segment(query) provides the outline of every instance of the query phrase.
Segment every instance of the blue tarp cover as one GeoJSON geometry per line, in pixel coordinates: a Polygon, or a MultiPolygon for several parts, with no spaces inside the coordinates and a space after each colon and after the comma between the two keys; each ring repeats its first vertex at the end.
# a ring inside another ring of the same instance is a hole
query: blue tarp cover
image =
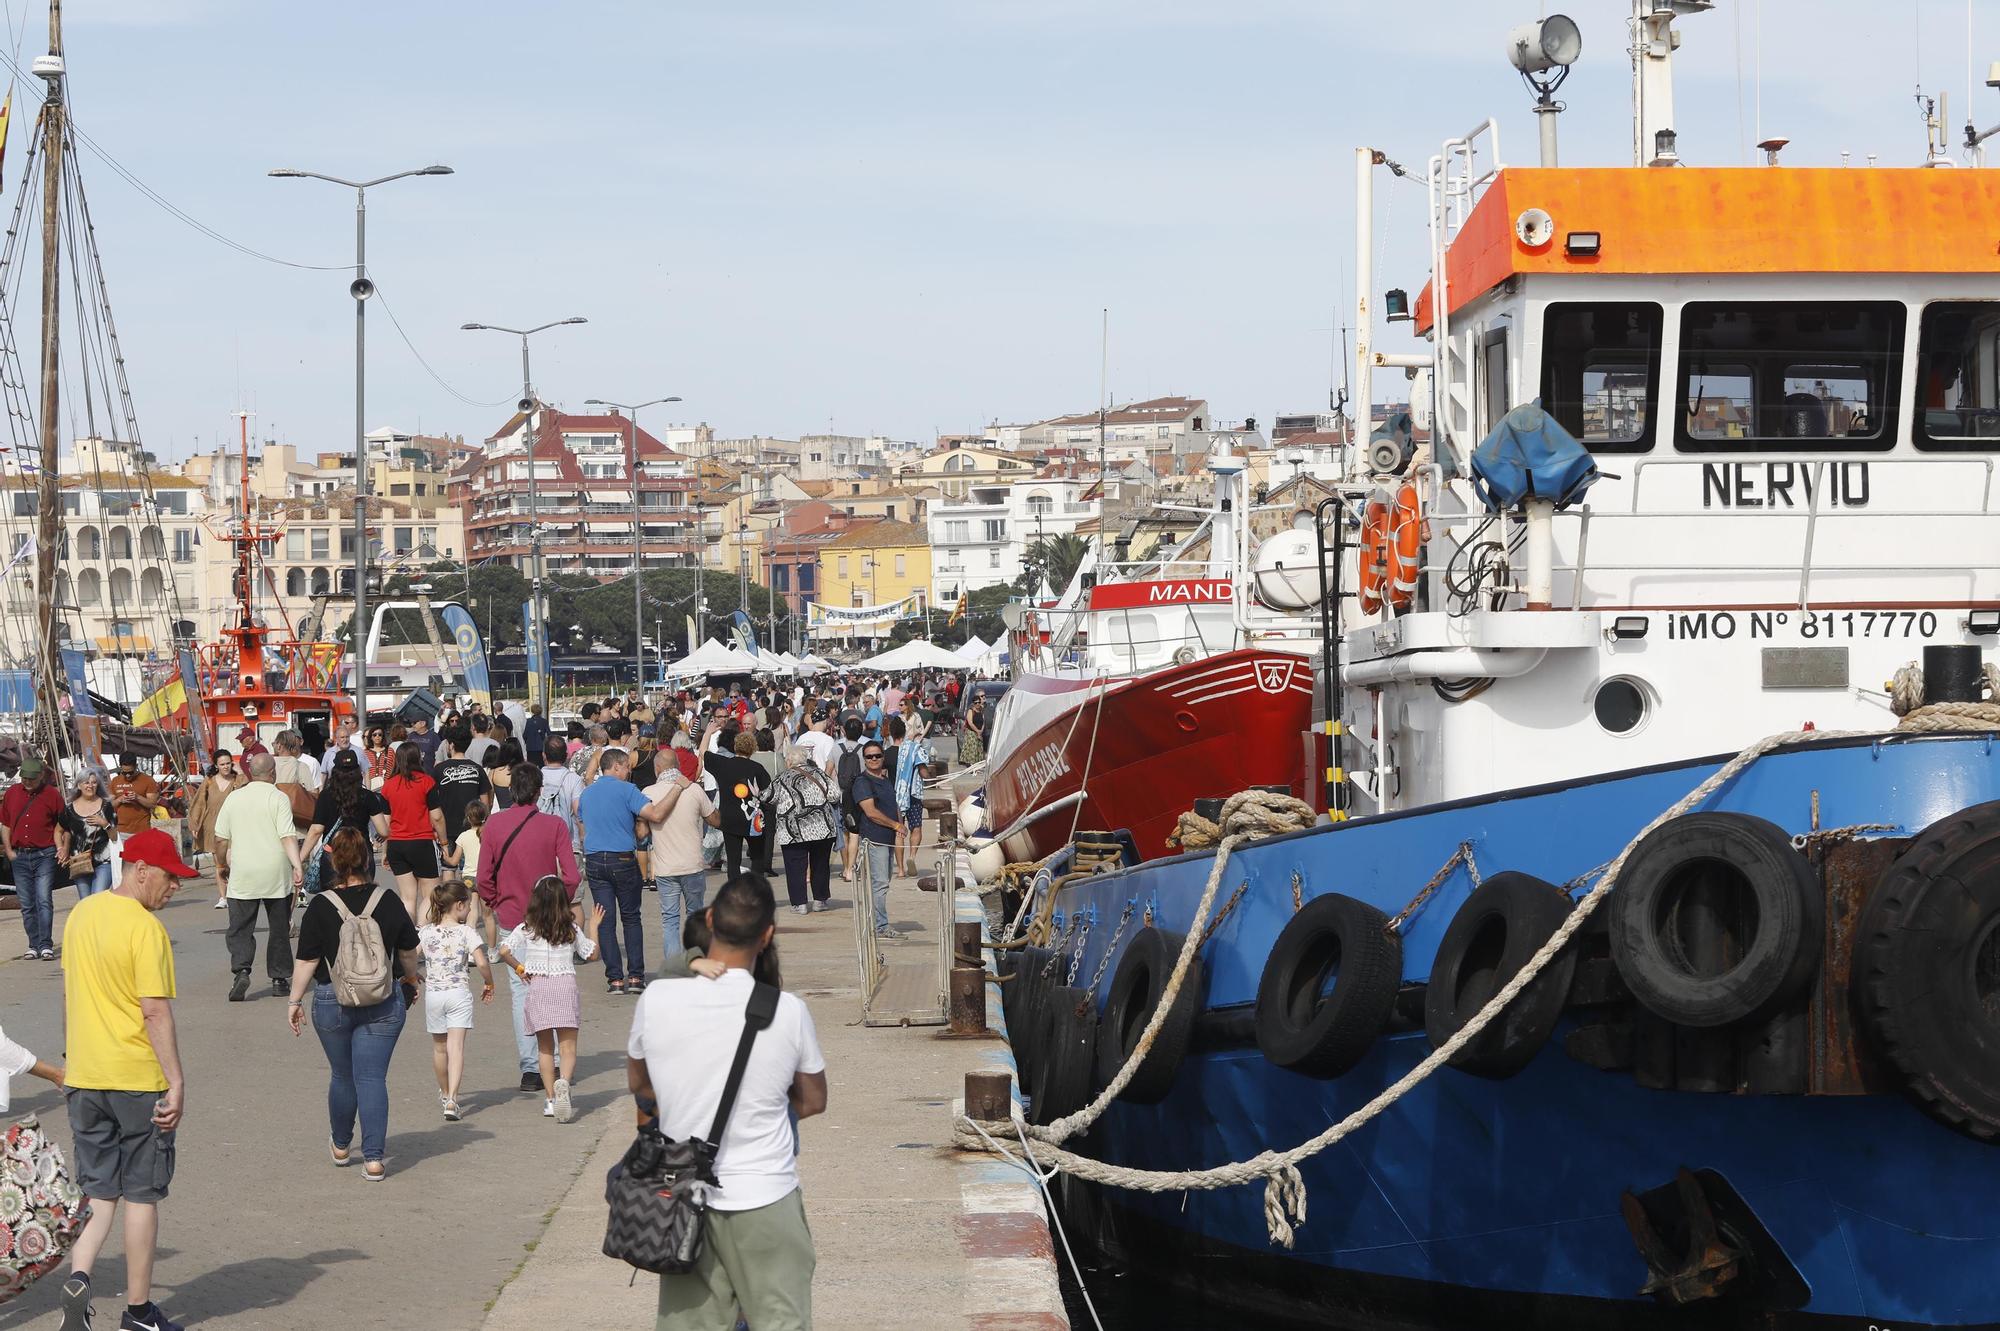
{"type": "Polygon", "coordinates": [[[1517,510],[1530,497],[1553,499],[1558,510],[1578,500],[1600,473],[1586,448],[1536,402],[1513,409],[1474,451],[1471,460],[1474,488],[1490,512],[1517,510]]]}

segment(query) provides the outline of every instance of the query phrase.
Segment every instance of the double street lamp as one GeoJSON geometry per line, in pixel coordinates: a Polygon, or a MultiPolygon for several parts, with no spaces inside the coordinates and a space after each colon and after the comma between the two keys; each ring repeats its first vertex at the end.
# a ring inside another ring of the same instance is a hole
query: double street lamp
{"type": "Polygon", "coordinates": [[[356,243],[355,276],[348,291],[355,304],[355,451],[356,493],[354,509],[353,591],[355,607],[351,633],[354,664],[355,724],[365,729],[367,722],[366,598],[367,500],[370,482],[365,436],[365,306],[374,289],[365,266],[366,189],[410,176],[440,176],[454,174],[451,167],[435,164],[363,181],[353,181],[321,173],[287,168],[268,171],[270,177],[317,179],[356,191],[356,243]]]}
{"type": "MultiPolygon", "coordinates": [[[[643,604],[643,571],[640,482],[637,445],[637,411],[647,406],[681,402],[680,396],[665,396],[637,404],[623,404],[595,398],[587,399],[585,404],[610,408],[614,411],[623,411],[629,414],[629,462],[633,491],[633,567],[635,614],[635,685],[644,693],[643,604]]],[[[664,643],[656,648],[664,664],[664,643]]]]}
{"type": "Polygon", "coordinates": [[[538,403],[532,383],[529,344],[529,336],[557,327],[587,323],[587,318],[578,316],[558,320],[524,329],[470,322],[460,325],[464,331],[497,331],[520,338],[523,385],[518,407],[523,417],[523,430],[528,468],[528,533],[531,592],[527,630],[530,648],[542,659],[543,672],[530,671],[529,690],[530,702],[542,704],[546,716],[551,701],[543,696],[543,676],[549,668],[547,636],[543,629],[542,568],[540,553],[540,530],[537,518],[537,450],[539,442],[535,418],[538,403]]]}

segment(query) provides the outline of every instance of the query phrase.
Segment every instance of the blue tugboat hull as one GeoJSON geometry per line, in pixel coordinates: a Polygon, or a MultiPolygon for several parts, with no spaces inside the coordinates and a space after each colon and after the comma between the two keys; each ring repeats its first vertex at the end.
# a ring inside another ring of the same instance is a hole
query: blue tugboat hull
{"type": "MultiPolygon", "coordinates": [[[[1521,1073],[1495,1080],[1444,1068],[1353,1135],[1303,1164],[1309,1211],[1290,1251],[1267,1240],[1261,1186],[1153,1194],[1068,1183],[1070,1202],[1120,1261],[1171,1280],[1237,1284],[1269,1314],[1345,1312],[1366,1325],[1502,1325],[1531,1314],[1536,1325],[1638,1326],[1665,1314],[1673,1325],[1874,1325],[1886,1328],[2000,1326],[2000,1147],[1951,1130],[1901,1094],[1759,1095],[1648,1089],[1626,1071],[1599,1071],[1564,1052],[1566,1023],[1521,1073]],[[1642,1289],[1649,1275],[1619,1208],[1622,1194],[1670,1186],[1683,1168],[1717,1176],[1759,1223],[1800,1282],[1755,1311],[1725,1295],[1665,1313],[1642,1289]]],[[[1305,899],[1336,890],[1395,915],[1463,842],[1483,876],[1511,869],[1566,884],[1614,857],[1643,826],[1721,765],[1708,760],[1313,829],[1253,844],[1230,857],[1216,905],[1243,882],[1243,897],[1206,946],[1206,1010],[1250,1011],[1265,958],[1293,910],[1294,876],[1305,899]]],[[[1074,1148],[1114,1163],[1167,1172],[1211,1166],[1304,1142],[1366,1103],[1430,1052],[1425,1034],[1404,1025],[1340,1078],[1322,1081],[1271,1065],[1254,1045],[1195,1047],[1160,1104],[1115,1103],[1074,1148]]],[[[1807,743],[1763,758],[1704,807],[1759,815],[1795,835],[1821,828],[1887,823],[1876,836],[1908,839],[1942,816],[2000,797],[2000,755],[1986,736],[1807,743]]],[[[1138,925],[1128,926],[1108,960],[1102,952],[1129,901],[1169,929],[1185,929],[1214,861],[1204,853],[1067,883],[1057,903],[1065,918],[1095,910],[1077,972],[1084,985],[1103,959],[1108,978],[1138,925]]],[[[1405,984],[1426,978],[1447,924],[1474,884],[1460,868],[1414,914],[1404,936],[1405,984]]]]}

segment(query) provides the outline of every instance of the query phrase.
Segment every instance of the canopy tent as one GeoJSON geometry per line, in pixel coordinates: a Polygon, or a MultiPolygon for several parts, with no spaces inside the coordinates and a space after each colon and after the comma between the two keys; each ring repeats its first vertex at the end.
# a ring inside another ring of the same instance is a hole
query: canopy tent
{"type": "Polygon", "coordinates": [[[665,673],[673,678],[707,674],[749,674],[764,668],[756,658],[741,650],[710,639],[690,654],[667,665],[665,673]]]}
{"type": "Polygon", "coordinates": [[[915,639],[874,657],[858,662],[856,669],[872,671],[890,671],[924,669],[966,670],[971,664],[954,652],[923,639],[915,639]]]}
{"type": "Polygon", "coordinates": [[[982,641],[978,636],[974,635],[968,638],[966,642],[956,649],[956,654],[964,660],[975,662],[990,650],[991,645],[982,641]]]}

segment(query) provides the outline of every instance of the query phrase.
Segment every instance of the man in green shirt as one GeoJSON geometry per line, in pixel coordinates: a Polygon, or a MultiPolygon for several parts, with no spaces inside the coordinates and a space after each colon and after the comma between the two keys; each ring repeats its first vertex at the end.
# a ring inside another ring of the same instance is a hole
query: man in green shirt
{"type": "Polygon", "coordinates": [[[227,998],[238,1003],[247,997],[255,955],[254,929],[260,909],[266,918],[267,932],[266,964],[275,994],[288,994],[291,982],[290,918],[293,892],[304,882],[299,837],[288,796],[274,784],[276,762],[270,754],[259,754],[246,760],[247,781],[227,795],[215,825],[215,836],[226,845],[231,870],[227,893],[228,913],[227,945],[234,979],[227,998]]]}

